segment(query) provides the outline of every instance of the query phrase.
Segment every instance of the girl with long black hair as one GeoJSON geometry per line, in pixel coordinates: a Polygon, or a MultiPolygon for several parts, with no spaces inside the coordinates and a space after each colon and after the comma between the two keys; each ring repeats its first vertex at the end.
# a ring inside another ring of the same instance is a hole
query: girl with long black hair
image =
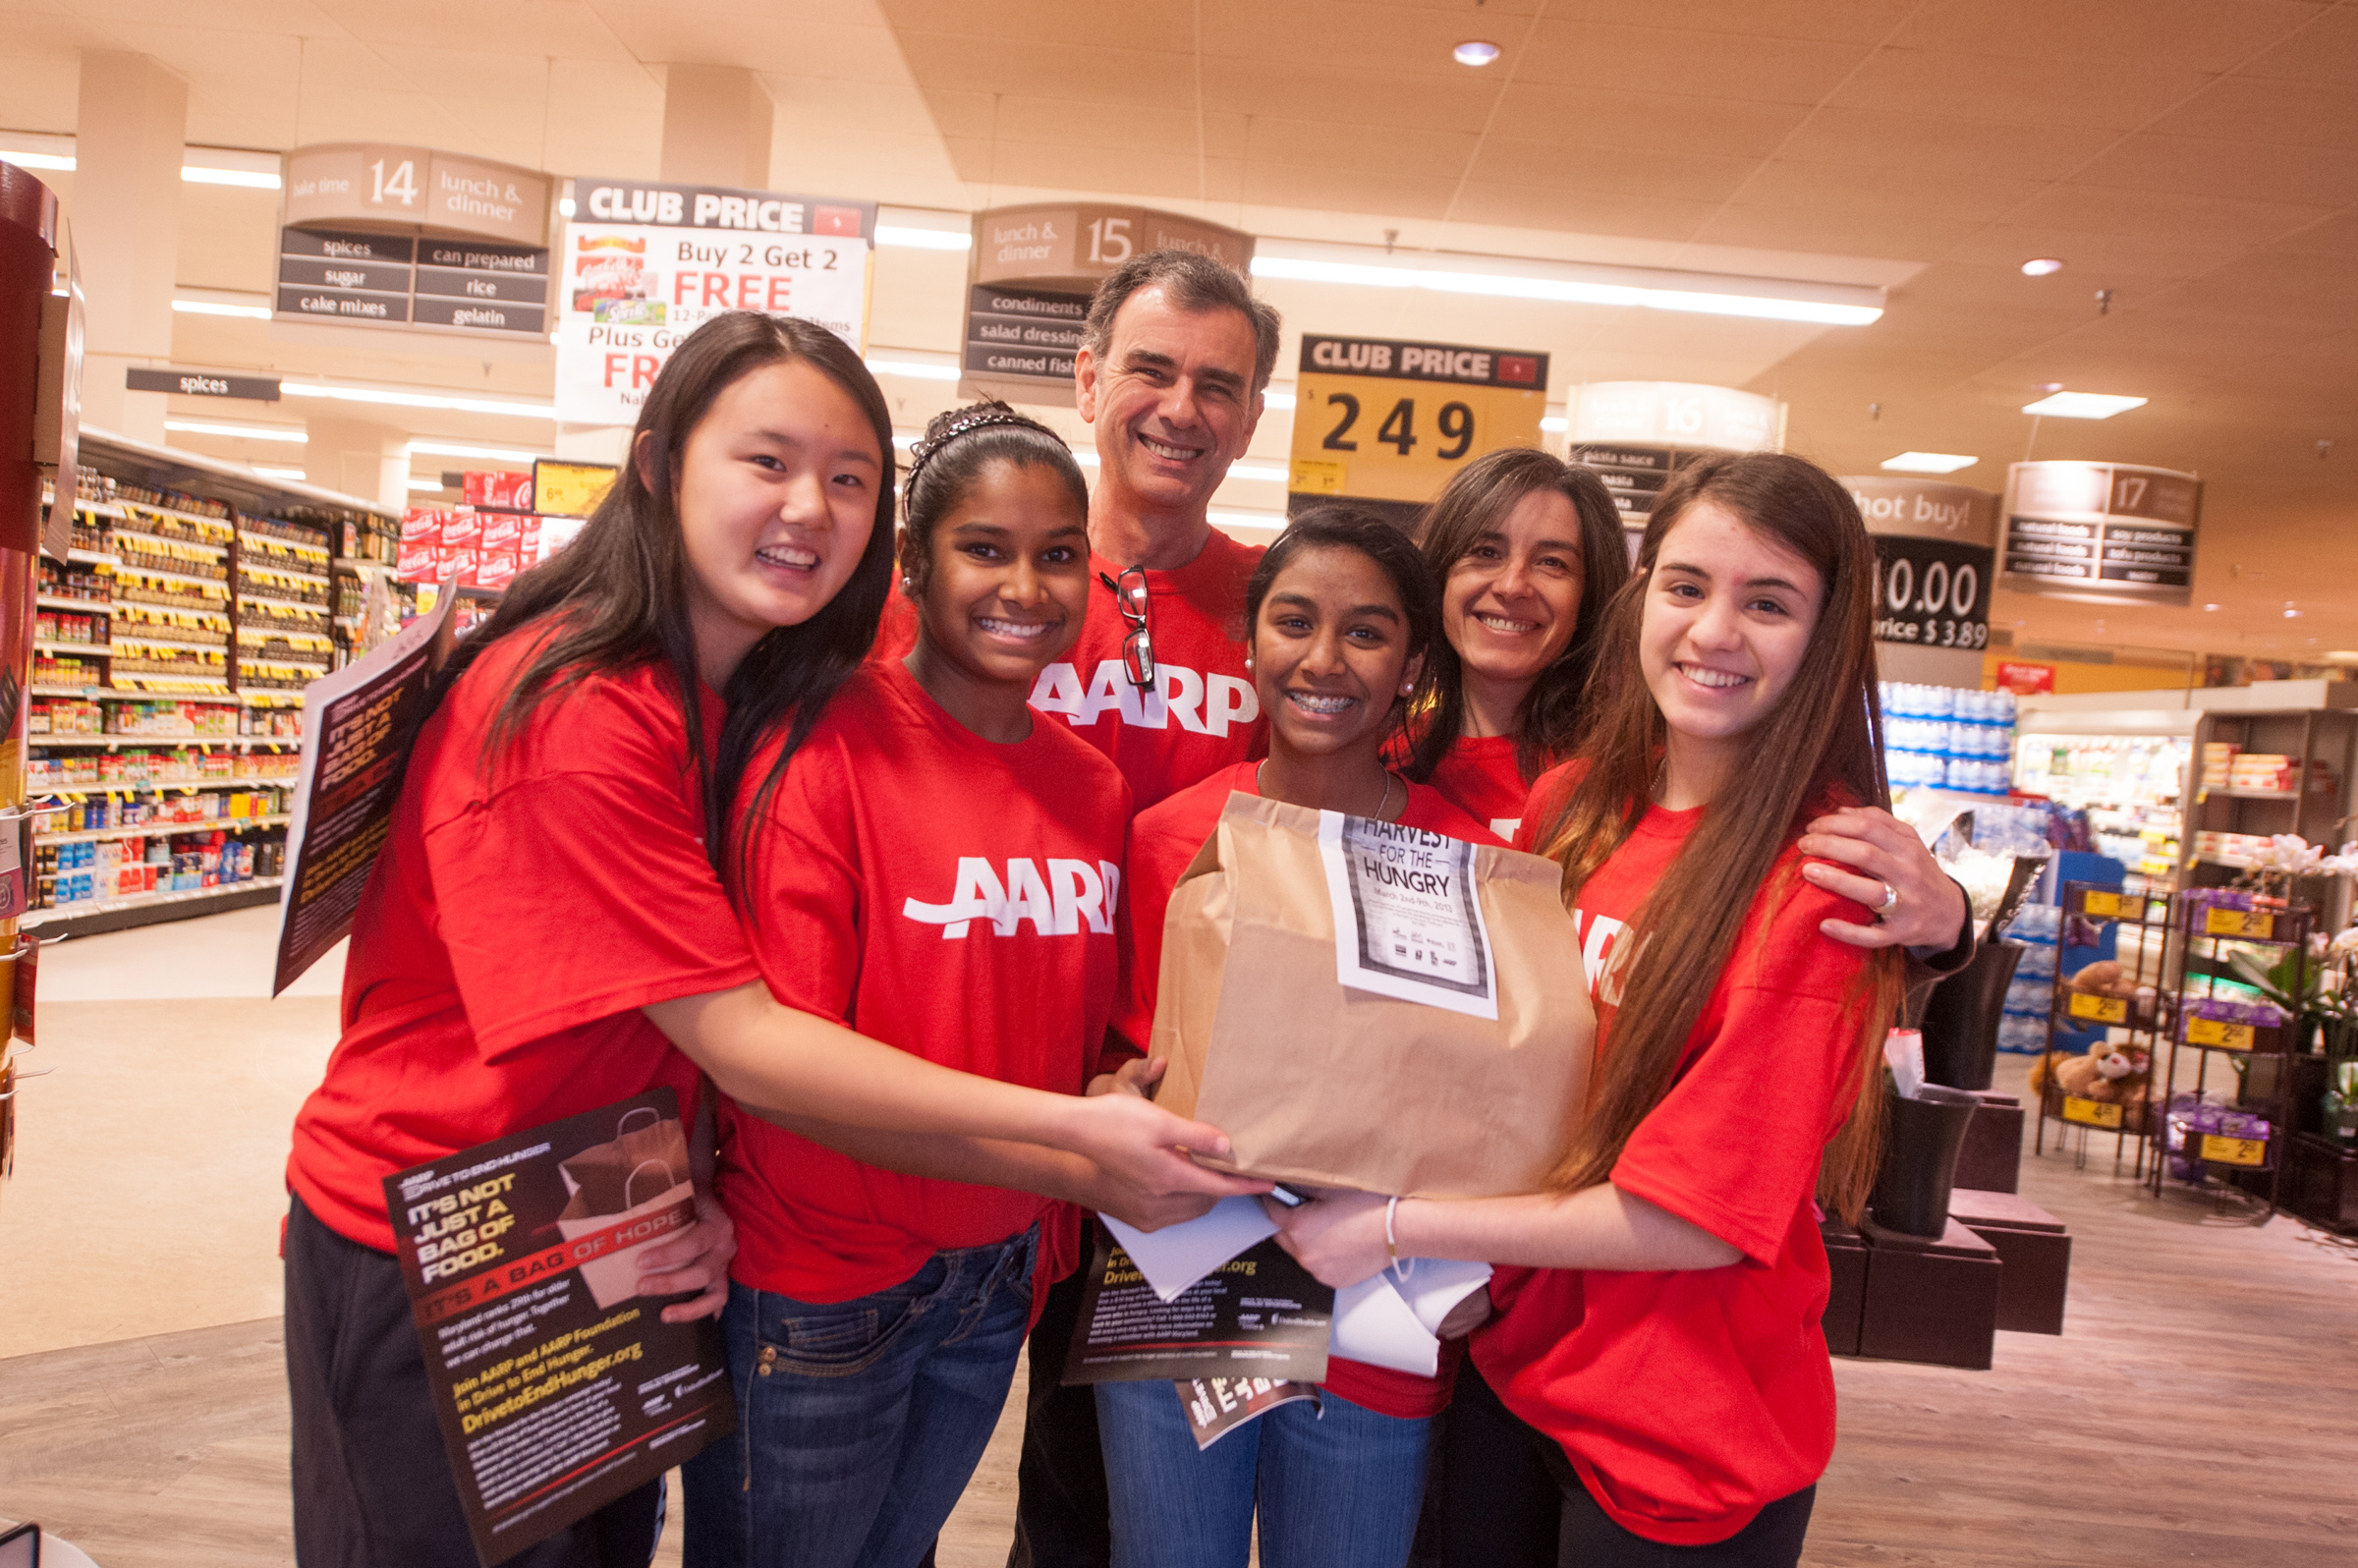
{"type": "MultiPolygon", "coordinates": [[[[1123,1094],[1085,1100],[950,1071],[778,1003],[763,982],[715,862],[753,754],[783,727],[771,769],[781,769],[866,656],[890,579],[893,460],[887,405],[853,349],[811,324],[740,311],[708,322],[680,345],[651,387],[621,475],[575,543],[518,583],[443,674],[439,704],[417,738],[392,822],[354,924],[338,1046],[296,1122],[285,1254],[297,1546],[304,1563],[402,1568],[476,1562],[436,1423],[385,1210],[384,1176],[485,1141],[667,1085],[693,1109],[701,1068],[739,1104],[860,1125],[1047,1146],[1116,1205],[1155,1217],[1172,1194],[1230,1191],[1177,1149],[1220,1147],[1220,1135],[1123,1094]]],[[[699,1194],[695,1226],[641,1253],[645,1293],[688,1295],[663,1313],[675,1322],[721,1311],[735,1232],[710,1195],[699,1194]]],[[[660,1513],[650,1485],[511,1560],[530,1568],[646,1561],[660,1513]]]]}

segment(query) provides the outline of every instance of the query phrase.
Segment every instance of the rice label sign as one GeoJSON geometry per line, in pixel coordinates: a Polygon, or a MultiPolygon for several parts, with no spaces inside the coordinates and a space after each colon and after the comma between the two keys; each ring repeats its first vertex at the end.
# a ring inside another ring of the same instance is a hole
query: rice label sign
{"type": "Polygon", "coordinates": [[[1299,364],[1288,490],[1289,515],[1329,497],[1350,498],[1407,527],[1468,462],[1502,447],[1539,447],[1549,363],[1545,352],[1304,334],[1299,364]]]}
{"type": "Polygon", "coordinates": [[[566,423],[610,426],[633,425],[660,368],[676,346],[705,320],[730,310],[745,309],[811,320],[864,350],[876,208],[874,202],[762,192],[583,177],[575,181],[575,210],[559,253],[556,398],[558,418],[566,423]]]}

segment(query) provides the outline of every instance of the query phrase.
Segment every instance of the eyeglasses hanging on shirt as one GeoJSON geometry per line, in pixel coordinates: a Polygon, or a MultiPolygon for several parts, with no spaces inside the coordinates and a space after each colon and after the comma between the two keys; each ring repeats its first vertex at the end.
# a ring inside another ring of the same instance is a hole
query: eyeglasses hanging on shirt
{"type": "Polygon", "coordinates": [[[1149,692],[1157,683],[1149,617],[1150,596],[1145,568],[1134,565],[1124,570],[1117,579],[1100,572],[1099,580],[1114,595],[1118,609],[1130,629],[1123,644],[1123,661],[1126,675],[1134,687],[1149,692]]]}

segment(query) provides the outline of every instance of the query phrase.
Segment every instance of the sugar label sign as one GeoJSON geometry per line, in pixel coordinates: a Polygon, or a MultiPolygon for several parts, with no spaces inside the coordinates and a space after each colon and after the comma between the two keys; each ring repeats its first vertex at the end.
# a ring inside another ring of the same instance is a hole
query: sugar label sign
{"type": "Polygon", "coordinates": [[[1319,840],[1335,924],[1338,980],[1345,986],[1494,1020],[1498,1017],[1494,963],[1473,877],[1476,846],[1432,831],[1330,812],[1320,812],[1319,840]]]}

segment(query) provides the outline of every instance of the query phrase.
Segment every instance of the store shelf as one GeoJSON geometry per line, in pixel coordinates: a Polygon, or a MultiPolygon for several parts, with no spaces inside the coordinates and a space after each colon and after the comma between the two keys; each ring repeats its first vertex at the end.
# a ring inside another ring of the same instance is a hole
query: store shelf
{"type": "Polygon", "coordinates": [[[117,606],[114,601],[83,599],[60,594],[36,593],[35,602],[38,607],[55,608],[96,615],[110,615],[117,606]]]}
{"type": "Polygon", "coordinates": [[[202,528],[216,529],[226,532],[232,532],[234,526],[229,519],[188,512],[157,503],[133,501],[117,503],[116,516],[136,521],[139,514],[143,513],[155,515],[202,528]]]}
{"type": "Polygon", "coordinates": [[[230,547],[223,543],[216,543],[150,533],[119,524],[112,532],[119,547],[121,541],[132,540],[156,547],[156,553],[169,554],[175,548],[192,549],[212,557],[226,559],[230,547]]]}
{"type": "Polygon", "coordinates": [[[113,647],[109,644],[64,643],[35,639],[32,644],[36,652],[79,657],[107,657],[113,655],[113,647]]]}
{"type": "Polygon", "coordinates": [[[222,589],[226,598],[227,584],[225,579],[209,578],[138,564],[125,564],[113,557],[105,557],[106,561],[115,564],[119,574],[202,588],[222,589]]]}
{"type": "Polygon", "coordinates": [[[192,643],[123,631],[119,627],[114,634],[115,644],[203,653],[226,653],[227,644],[192,643]]]}
{"type": "Polygon", "coordinates": [[[166,893],[162,892],[91,900],[29,912],[19,919],[20,930],[37,931],[47,938],[60,930],[69,935],[87,934],[144,924],[143,915],[175,906],[196,905],[205,907],[172,911],[190,914],[276,902],[282,876],[265,876],[214,887],[166,893]]]}
{"type": "MultiPolygon", "coordinates": [[[[151,700],[168,698],[186,699],[195,700],[217,700],[227,701],[232,696],[224,682],[200,687],[189,687],[133,689],[117,688],[92,690],[88,695],[99,700],[151,700]]],[[[140,673],[121,675],[118,680],[191,681],[196,678],[172,675],[140,673]]]]}
{"type": "MultiPolygon", "coordinates": [[[[74,510],[79,514],[113,520],[123,519],[126,515],[119,504],[84,500],[77,497],[74,510]]],[[[54,505],[53,498],[43,506],[54,505]]]]}
{"type": "Polygon", "coordinates": [[[133,838],[180,836],[184,834],[267,828],[286,825],[291,819],[291,814],[282,813],[267,816],[226,817],[204,821],[157,821],[131,826],[53,833],[36,831],[33,837],[36,845],[63,844],[121,840],[133,838]]]}
{"type": "Polygon", "coordinates": [[[68,549],[68,561],[90,564],[111,565],[120,564],[116,555],[90,550],[80,546],[73,546],[68,549]]]}
{"type": "Polygon", "coordinates": [[[396,564],[356,557],[336,557],[333,562],[334,569],[354,572],[358,575],[372,575],[392,578],[398,575],[396,564]]]}
{"type": "Polygon", "coordinates": [[[243,747],[256,745],[299,746],[299,741],[291,737],[265,737],[202,735],[46,735],[35,733],[28,736],[28,745],[34,748],[85,748],[114,750],[126,747],[243,747]]]}
{"type": "Polygon", "coordinates": [[[312,573],[271,562],[242,561],[240,567],[241,577],[273,577],[291,579],[316,585],[323,589],[333,587],[325,573],[312,573]]]}
{"type": "Polygon", "coordinates": [[[314,557],[324,564],[332,560],[332,554],[326,546],[282,538],[241,528],[238,532],[240,542],[252,544],[265,551],[276,548],[289,550],[309,558],[314,557]]]}
{"type": "Polygon", "coordinates": [[[242,587],[236,597],[240,603],[258,603],[306,611],[324,618],[331,613],[330,605],[301,600],[283,599],[264,594],[253,593],[242,587]]]}

